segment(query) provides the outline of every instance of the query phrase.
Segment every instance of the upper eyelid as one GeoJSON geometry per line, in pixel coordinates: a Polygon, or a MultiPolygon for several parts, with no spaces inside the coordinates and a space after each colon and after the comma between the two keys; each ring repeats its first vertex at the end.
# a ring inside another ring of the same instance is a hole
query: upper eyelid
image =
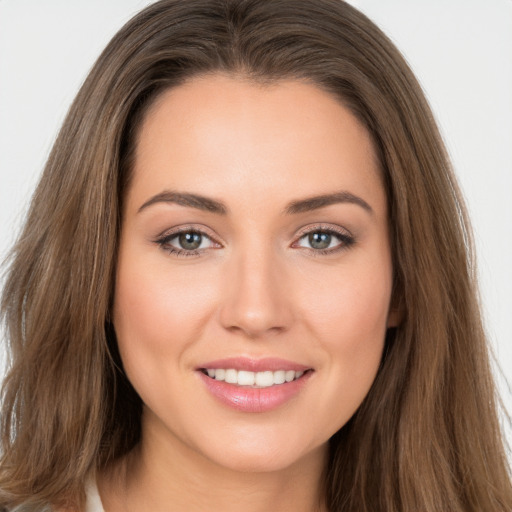
{"type": "Polygon", "coordinates": [[[178,235],[182,233],[191,232],[196,232],[206,236],[215,242],[223,245],[223,242],[219,241],[219,237],[215,234],[212,233],[210,229],[206,228],[205,226],[201,226],[190,224],[164,230],[163,232],[156,236],[156,240],[161,240],[167,238],[171,238],[178,235]]]}
{"type": "Polygon", "coordinates": [[[300,229],[297,235],[297,238],[300,238],[313,232],[320,231],[337,234],[350,237],[353,237],[352,233],[347,229],[343,227],[322,223],[320,224],[311,226],[311,225],[306,226],[300,229]]]}

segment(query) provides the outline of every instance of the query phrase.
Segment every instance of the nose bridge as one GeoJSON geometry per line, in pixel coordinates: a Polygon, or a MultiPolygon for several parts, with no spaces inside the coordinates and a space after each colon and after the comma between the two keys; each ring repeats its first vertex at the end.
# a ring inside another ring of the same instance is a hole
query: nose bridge
{"type": "Polygon", "coordinates": [[[265,333],[281,331],[287,329],[291,320],[291,307],[286,289],[286,273],[282,262],[270,243],[258,244],[253,240],[244,246],[234,250],[227,267],[227,279],[226,294],[222,304],[221,319],[223,326],[229,330],[241,332],[252,338],[264,335],[265,333]]]}

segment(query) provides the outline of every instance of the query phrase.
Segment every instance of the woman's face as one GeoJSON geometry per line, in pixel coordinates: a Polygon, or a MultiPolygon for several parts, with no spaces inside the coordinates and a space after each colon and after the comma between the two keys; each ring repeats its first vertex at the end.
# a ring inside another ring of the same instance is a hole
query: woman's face
{"type": "Polygon", "coordinates": [[[311,457],[323,458],[328,439],[355,413],[372,384],[380,362],[386,329],[397,321],[390,309],[392,268],[385,192],[370,137],[358,120],[332,96],[310,84],[287,80],[267,87],[220,75],[197,78],[164,93],[152,106],[141,127],[137,144],[133,178],[125,202],[115,293],[114,322],[121,355],[127,375],[143,401],[143,446],[153,446],[154,452],[190,454],[226,468],[248,471],[279,470],[311,457]]]}

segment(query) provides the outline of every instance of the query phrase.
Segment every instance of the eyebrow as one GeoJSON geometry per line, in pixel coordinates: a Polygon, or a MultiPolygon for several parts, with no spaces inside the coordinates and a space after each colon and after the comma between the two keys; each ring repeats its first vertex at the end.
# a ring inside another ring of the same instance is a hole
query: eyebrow
{"type": "Polygon", "coordinates": [[[341,191],[330,194],[326,194],[303,199],[295,201],[293,201],[285,208],[284,213],[290,215],[302,213],[322,208],[333,204],[344,203],[354,204],[359,206],[369,213],[373,215],[373,210],[369,204],[362,198],[347,191],[341,191]]]}
{"type": "MultiPolygon", "coordinates": [[[[173,203],[181,206],[193,208],[224,216],[228,213],[228,209],[222,202],[197,194],[173,191],[164,191],[148,199],[138,210],[138,213],[145,209],[154,204],[161,203],[173,203]]],[[[341,191],[330,194],[325,194],[293,201],[288,204],[282,212],[286,215],[294,215],[311,211],[339,203],[345,203],[354,204],[359,206],[369,213],[373,215],[373,210],[369,204],[362,198],[347,191],[341,191]]]]}
{"type": "Polygon", "coordinates": [[[228,210],[225,205],[220,202],[210,198],[196,194],[171,191],[164,191],[152,197],[141,206],[138,211],[139,212],[156,203],[173,203],[178,205],[197,209],[221,215],[226,215],[228,210]]]}

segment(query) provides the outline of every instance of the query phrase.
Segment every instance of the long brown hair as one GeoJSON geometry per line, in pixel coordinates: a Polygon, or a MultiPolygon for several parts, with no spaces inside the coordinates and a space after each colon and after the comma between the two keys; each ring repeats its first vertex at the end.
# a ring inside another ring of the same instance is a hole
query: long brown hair
{"type": "Polygon", "coordinates": [[[129,182],[138,126],[148,107],[161,92],[198,75],[221,72],[256,81],[305,80],[332,93],[364,123],[376,146],[388,197],[394,267],[394,305],[404,313],[401,325],[388,331],[382,363],[372,389],[352,419],[330,441],[330,459],[325,478],[325,494],[330,511],[484,511],[512,511],[510,478],[497,416],[497,400],[476,295],[472,243],[465,211],[442,141],[420,87],[398,50],[371,21],[341,0],[163,0],[148,7],[124,26],[102,53],[74,101],[53,148],[35,195],[23,230],[13,250],[1,304],[11,359],[2,394],[0,485],[0,508],[25,504],[27,512],[48,503],[77,507],[83,504],[85,482],[89,474],[130,451],[139,442],[141,401],[123,374],[109,313],[111,307],[122,199],[129,182]]]}

